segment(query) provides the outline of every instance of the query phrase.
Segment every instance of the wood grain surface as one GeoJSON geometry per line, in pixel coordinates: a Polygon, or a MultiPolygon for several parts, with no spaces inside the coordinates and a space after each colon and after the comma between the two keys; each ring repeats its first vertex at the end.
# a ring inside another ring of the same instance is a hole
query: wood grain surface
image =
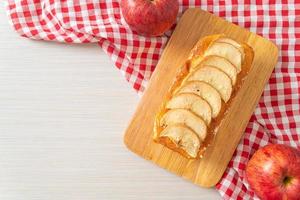
{"type": "Polygon", "coordinates": [[[274,68],[277,61],[278,51],[276,46],[269,41],[263,38],[200,9],[190,9],[185,12],[175,30],[158,64],[149,84],[125,133],[124,142],[130,150],[146,159],[150,160],[159,166],[187,179],[198,185],[206,187],[212,187],[219,181],[225,170],[236,148],[263,91],[264,87],[268,80],[274,68]],[[243,84],[234,97],[226,115],[221,122],[216,136],[211,145],[207,150],[201,160],[189,160],[161,145],[152,141],[154,117],[180,68],[186,60],[188,55],[195,44],[202,36],[223,33],[239,42],[245,42],[253,48],[255,54],[252,66],[243,84]]]}

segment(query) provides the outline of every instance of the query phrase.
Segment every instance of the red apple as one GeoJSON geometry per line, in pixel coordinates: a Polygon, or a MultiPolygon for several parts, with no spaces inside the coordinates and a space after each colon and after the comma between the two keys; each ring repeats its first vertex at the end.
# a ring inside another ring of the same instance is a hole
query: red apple
{"type": "Polygon", "coordinates": [[[122,13],[125,20],[132,30],[133,30],[140,34],[147,36],[157,36],[161,35],[165,32],[175,23],[179,7],[178,0],[121,0],[120,4],[122,13]]]}
{"type": "Polygon", "coordinates": [[[255,192],[262,200],[300,200],[300,151],[294,148],[285,145],[277,144],[272,144],[264,147],[255,152],[253,156],[248,163],[246,169],[246,176],[250,186],[255,192]]]}

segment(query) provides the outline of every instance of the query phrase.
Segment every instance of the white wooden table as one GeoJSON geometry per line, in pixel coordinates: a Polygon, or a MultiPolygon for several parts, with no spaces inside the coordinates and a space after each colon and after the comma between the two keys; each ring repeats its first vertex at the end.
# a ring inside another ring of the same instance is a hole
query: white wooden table
{"type": "Polygon", "coordinates": [[[0,200],[70,200],[147,199],[182,199],[186,200],[193,199],[220,199],[219,194],[213,189],[204,189],[194,185],[138,157],[127,150],[123,143],[123,132],[139,100],[138,96],[114,66],[108,57],[96,44],[80,45],[72,45],[28,40],[17,35],[9,25],[2,5],[0,11],[0,200]]]}

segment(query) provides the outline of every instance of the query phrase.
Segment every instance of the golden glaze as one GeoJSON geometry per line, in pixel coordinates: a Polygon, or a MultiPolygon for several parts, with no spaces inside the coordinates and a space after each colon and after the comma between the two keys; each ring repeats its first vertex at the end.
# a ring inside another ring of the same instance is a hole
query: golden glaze
{"type": "MultiPolygon", "coordinates": [[[[159,143],[164,145],[169,148],[179,153],[188,158],[192,158],[189,155],[169,138],[167,137],[159,137],[159,133],[164,129],[160,125],[160,120],[164,114],[169,110],[166,108],[166,104],[176,93],[186,79],[188,74],[196,68],[193,65],[193,60],[202,59],[203,56],[207,48],[214,42],[220,38],[225,36],[223,35],[212,35],[203,38],[199,40],[192,50],[190,54],[189,58],[180,70],[173,83],[161,106],[160,111],[157,113],[154,126],[154,140],[159,143]]],[[[195,158],[201,158],[206,149],[209,145],[213,139],[217,131],[218,127],[225,115],[236,93],[242,84],[245,77],[249,71],[251,66],[254,55],[252,48],[246,44],[242,43],[241,46],[244,51],[244,58],[241,69],[241,72],[237,74],[236,84],[233,85],[232,92],[230,99],[227,103],[222,102],[221,110],[217,117],[212,119],[207,131],[207,135],[205,139],[201,144],[201,146],[198,152],[198,156],[195,158]]]]}

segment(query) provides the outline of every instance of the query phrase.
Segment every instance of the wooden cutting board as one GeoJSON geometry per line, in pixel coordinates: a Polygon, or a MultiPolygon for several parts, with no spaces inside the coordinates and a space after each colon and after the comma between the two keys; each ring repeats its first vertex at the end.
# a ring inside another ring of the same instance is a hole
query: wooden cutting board
{"type": "Polygon", "coordinates": [[[188,9],[181,18],[160,59],[152,76],[148,86],[126,131],[124,138],[124,142],[130,150],[144,158],[153,162],[159,166],[187,179],[198,185],[206,187],[212,187],[218,182],[226,169],[229,162],[243,134],[249,120],[257,104],[265,86],[272,72],[277,61],[278,53],[277,47],[269,41],[259,36],[220,18],[205,11],[198,9],[188,9]],[[234,98],[228,111],[221,123],[216,136],[210,147],[206,151],[203,158],[199,160],[190,160],[153,141],[153,127],[155,115],[159,108],[179,69],[184,63],[189,55],[190,51],[199,39],[204,36],[219,33],[223,33],[239,42],[245,42],[253,48],[255,54],[252,66],[246,79],[234,98]]]}

